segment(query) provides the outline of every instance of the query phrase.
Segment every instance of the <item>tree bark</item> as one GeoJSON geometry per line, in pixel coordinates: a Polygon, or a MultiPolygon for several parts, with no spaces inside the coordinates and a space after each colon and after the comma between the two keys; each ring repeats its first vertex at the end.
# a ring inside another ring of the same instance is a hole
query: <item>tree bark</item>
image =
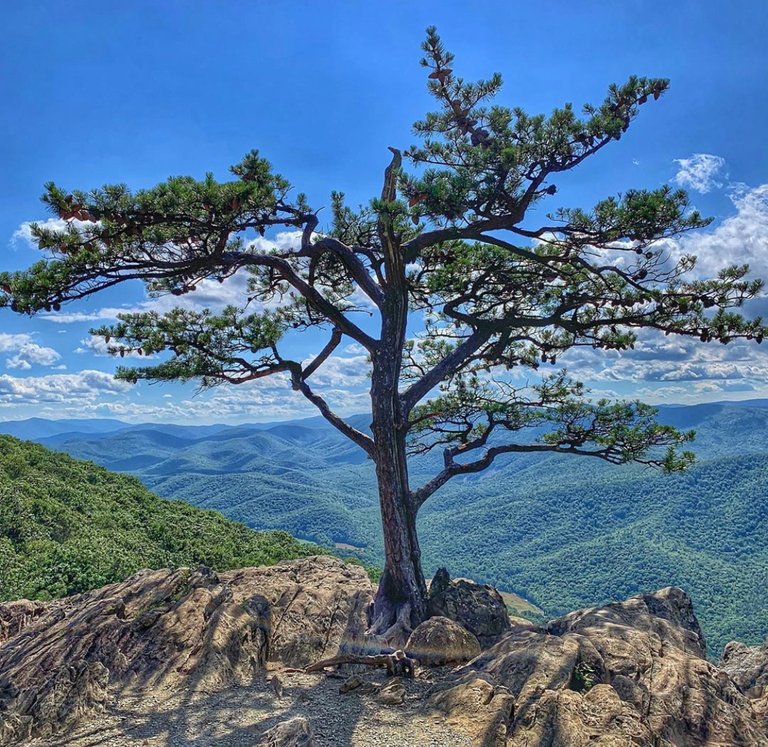
{"type": "Polygon", "coordinates": [[[400,362],[389,356],[374,356],[372,394],[374,453],[381,511],[385,559],[384,570],[374,602],[370,633],[383,638],[392,645],[403,645],[412,629],[425,619],[427,614],[427,597],[425,581],[421,566],[421,556],[416,530],[416,508],[409,486],[406,451],[406,424],[401,416],[398,388],[400,362]]]}

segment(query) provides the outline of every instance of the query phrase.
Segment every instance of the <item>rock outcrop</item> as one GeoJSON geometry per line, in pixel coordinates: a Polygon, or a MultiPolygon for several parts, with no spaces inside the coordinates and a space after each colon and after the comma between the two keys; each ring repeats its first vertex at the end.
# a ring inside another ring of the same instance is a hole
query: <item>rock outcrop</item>
{"type": "Polygon", "coordinates": [[[731,642],[725,648],[719,666],[723,671],[727,673],[735,684],[752,702],[753,707],[764,728],[768,733],[768,641],[761,646],[750,647],[737,642],[731,642]]]}
{"type": "Polygon", "coordinates": [[[139,572],[124,582],[49,604],[18,602],[0,606],[6,639],[0,646],[0,745],[35,734],[45,735],[65,727],[126,691],[173,688],[214,690],[250,682],[262,673],[270,657],[284,657],[287,662],[302,664],[354,645],[364,626],[365,610],[371,598],[371,586],[364,571],[332,558],[315,557],[264,568],[251,568],[220,576],[205,568],[139,572]]]}
{"type": "Polygon", "coordinates": [[[506,606],[499,592],[491,586],[479,584],[467,579],[450,579],[446,569],[440,568],[430,583],[428,605],[430,616],[440,616],[448,618],[458,623],[473,634],[483,647],[491,645],[510,629],[510,621],[506,606]]]}
{"type": "MultiPolygon", "coordinates": [[[[430,597],[459,620],[436,616],[414,629],[408,649],[433,665],[463,663],[451,669],[420,668],[415,679],[388,678],[382,669],[353,674],[340,685],[320,674],[296,669],[313,661],[362,649],[372,587],[363,570],[326,556],[218,574],[206,568],[144,571],[119,584],[55,602],[14,602],[0,605],[0,744],[12,744],[36,735],[58,739],[60,729],[84,735],[74,747],[96,744],[90,733],[108,721],[107,740],[124,728],[125,713],[140,713],[146,724],[164,720],[154,713],[160,702],[187,713],[194,703],[196,723],[210,731],[196,744],[302,746],[336,743],[336,722],[343,722],[347,744],[473,745],[494,747],[768,747],[768,648],[728,644],[719,668],[706,660],[704,639],[688,595],[672,587],[621,602],[578,611],[542,625],[501,621],[495,590],[462,580],[436,579],[430,597]],[[482,649],[470,626],[481,632],[488,647],[482,649]],[[259,715],[241,723],[246,706],[259,715]],[[431,730],[451,738],[429,742],[431,730]]],[[[170,730],[151,745],[182,743],[170,730]]]]}
{"type": "Polygon", "coordinates": [[[438,666],[454,663],[464,663],[480,654],[481,648],[477,638],[463,627],[457,623],[445,617],[436,616],[418,625],[411,634],[406,645],[407,654],[426,666],[438,666]]]}
{"type": "Polygon", "coordinates": [[[576,747],[596,745],[636,745],[640,747],[755,747],[768,745],[768,739],[747,697],[739,690],[727,674],[704,659],[704,642],[689,599],[680,589],[670,588],[606,606],[579,611],[551,622],[546,629],[534,627],[515,630],[436,687],[430,703],[452,717],[445,704],[451,697],[461,705],[456,707],[467,721],[466,732],[483,735],[477,743],[487,745],[544,745],[576,747]],[[499,696],[514,698],[513,714],[502,730],[496,708],[478,708],[473,722],[461,696],[462,688],[483,679],[490,687],[484,699],[490,704],[499,696]]]}
{"type": "Polygon", "coordinates": [[[363,568],[359,566],[349,565],[329,556],[314,556],[307,558],[256,569],[243,569],[219,574],[222,580],[232,591],[234,602],[254,605],[257,601],[270,609],[272,614],[269,654],[270,660],[278,660],[289,666],[302,667],[321,659],[357,650],[363,641],[367,624],[367,610],[372,600],[373,588],[363,568]]]}

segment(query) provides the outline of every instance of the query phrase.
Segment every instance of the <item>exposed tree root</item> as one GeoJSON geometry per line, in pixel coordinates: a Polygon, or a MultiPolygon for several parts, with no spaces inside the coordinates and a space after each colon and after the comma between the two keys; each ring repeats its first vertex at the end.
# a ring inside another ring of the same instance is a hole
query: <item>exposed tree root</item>
{"type": "Polygon", "coordinates": [[[390,605],[380,605],[384,607],[377,615],[365,635],[371,638],[378,640],[385,644],[396,648],[404,646],[413,629],[411,622],[412,612],[412,606],[409,601],[394,608],[390,605]]]}

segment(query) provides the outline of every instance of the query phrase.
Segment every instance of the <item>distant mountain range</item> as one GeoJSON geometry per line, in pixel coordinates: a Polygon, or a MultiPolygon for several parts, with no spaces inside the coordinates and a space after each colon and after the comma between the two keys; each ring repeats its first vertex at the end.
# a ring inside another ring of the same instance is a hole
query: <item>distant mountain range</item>
{"type": "MultiPolygon", "coordinates": [[[[552,615],[667,585],[680,585],[692,594],[715,655],[731,637],[757,644],[768,635],[768,460],[768,400],[662,407],[659,419],[680,428],[696,428],[697,465],[684,475],[664,476],[641,466],[616,467],[590,458],[520,454],[497,461],[491,469],[448,485],[425,505],[419,522],[427,571],[444,563],[454,575],[467,575],[522,594],[552,615]]],[[[135,476],[157,494],[220,511],[257,529],[283,528],[296,536],[353,551],[371,563],[381,562],[378,503],[372,466],[362,451],[318,417],[286,422],[226,426],[132,425],[113,420],[46,421],[37,419],[0,423],[0,430],[135,476]]],[[[439,466],[439,454],[413,461],[411,471],[414,485],[431,476],[439,466]]],[[[367,428],[368,415],[353,417],[356,427],[367,428]]]]}

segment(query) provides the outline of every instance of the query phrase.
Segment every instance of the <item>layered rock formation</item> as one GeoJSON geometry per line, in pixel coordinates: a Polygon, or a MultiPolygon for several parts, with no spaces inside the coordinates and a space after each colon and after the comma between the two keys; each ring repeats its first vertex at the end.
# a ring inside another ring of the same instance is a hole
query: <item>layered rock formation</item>
{"type": "Polygon", "coordinates": [[[575,612],[541,627],[521,625],[437,686],[431,700],[433,706],[462,723],[481,745],[583,747],[590,745],[656,747],[757,747],[768,744],[768,736],[749,698],[738,688],[727,672],[706,661],[703,638],[689,598],[680,589],[668,588],[655,593],[638,596],[621,603],[575,612]],[[505,712],[511,712],[505,725],[501,725],[505,712]],[[485,691],[480,699],[477,688],[485,691]]]}
{"type": "Polygon", "coordinates": [[[358,640],[365,625],[365,611],[371,599],[371,585],[363,570],[329,557],[316,557],[264,568],[251,568],[219,576],[206,568],[142,571],[122,583],[47,604],[18,602],[0,605],[3,641],[0,651],[0,744],[62,729],[104,705],[122,691],[175,688],[212,690],[248,683],[263,672],[269,658],[278,657],[295,664],[342,652],[350,640],[358,640]]]}
{"type": "MultiPolygon", "coordinates": [[[[348,718],[347,745],[394,744],[391,734],[399,712],[420,726],[403,730],[404,745],[465,744],[461,741],[433,741],[428,729],[423,743],[413,739],[429,723],[443,740],[449,732],[480,746],[494,747],[768,747],[768,646],[753,648],[730,643],[719,667],[706,660],[703,637],[688,596],[675,587],[567,615],[543,626],[501,619],[496,590],[466,581],[437,577],[429,600],[447,616],[434,617],[416,629],[408,646],[421,652],[423,665],[415,680],[387,679],[383,671],[362,672],[329,690],[323,674],[307,674],[296,667],[364,647],[368,608],[374,591],[363,570],[326,556],[218,574],[204,568],[140,572],[123,583],[51,603],[14,602],[0,605],[0,744],[24,743],[30,736],[72,733],[74,722],[120,724],[114,708],[119,701],[150,714],[158,692],[183,693],[185,703],[209,708],[209,694],[219,692],[218,704],[241,697],[271,698],[271,711],[250,722],[254,737],[248,744],[332,744],[333,723],[318,719],[318,713],[348,718]],[[388,712],[387,741],[376,741],[377,715],[388,712]],[[369,731],[353,726],[358,717],[369,731]],[[463,661],[458,667],[433,667],[463,661]]],[[[218,738],[193,744],[226,744],[218,738]]],[[[154,744],[125,739],[117,744],[154,744]]]]}
{"type": "Polygon", "coordinates": [[[302,667],[320,659],[355,650],[363,641],[367,623],[367,610],[372,600],[373,588],[365,572],[361,567],[348,565],[330,556],[315,556],[308,558],[257,569],[249,568],[220,574],[221,582],[231,589],[233,600],[236,604],[251,605],[258,602],[272,611],[269,658],[293,667],[302,667]]]}

